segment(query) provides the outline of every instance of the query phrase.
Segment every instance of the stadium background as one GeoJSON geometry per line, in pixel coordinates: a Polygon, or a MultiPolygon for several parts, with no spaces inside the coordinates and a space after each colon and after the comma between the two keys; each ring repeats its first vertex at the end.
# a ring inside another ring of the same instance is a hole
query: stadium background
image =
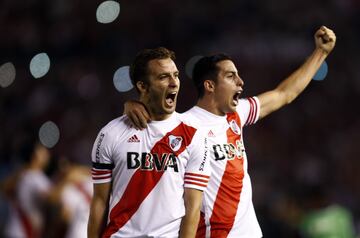
{"type": "Polygon", "coordinates": [[[120,15],[113,23],[103,24],[96,21],[96,9],[102,1],[68,0],[42,0],[20,1],[3,0],[0,4],[0,65],[11,61],[16,69],[16,79],[10,86],[0,89],[0,157],[1,161],[0,178],[4,178],[22,164],[20,149],[29,134],[36,133],[45,121],[54,121],[60,130],[60,141],[51,149],[53,162],[52,170],[56,169],[56,160],[61,157],[83,164],[90,164],[90,154],[93,142],[99,129],[112,119],[122,114],[124,101],[138,97],[134,89],[128,92],[118,92],[113,85],[113,75],[118,68],[129,64],[139,50],[151,47],[164,46],[176,52],[181,81],[181,91],[178,102],[178,112],[184,112],[196,102],[196,94],[191,81],[185,72],[185,64],[192,56],[223,52],[232,56],[245,83],[244,96],[252,96],[274,87],[305,60],[314,48],[313,34],[319,26],[325,25],[334,30],[338,40],[334,51],[327,60],[329,71],[324,81],[313,81],[301,96],[291,104],[251,127],[245,129],[245,145],[248,151],[250,175],[252,179],[254,203],[265,237],[290,237],[296,232],[298,221],[307,203],[311,203],[312,192],[321,190],[329,201],[346,207],[353,214],[355,227],[360,231],[360,162],[359,157],[360,135],[360,109],[358,105],[360,93],[360,74],[358,68],[360,61],[360,2],[356,0],[249,1],[188,1],[167,1],[163,0],[143,1],[120,1],[120,15]],[[51,62],[50,70],[43,78],[35,79],[30,73],[29,64],[32,57],[41,52],[47,52],[51,62]]]}

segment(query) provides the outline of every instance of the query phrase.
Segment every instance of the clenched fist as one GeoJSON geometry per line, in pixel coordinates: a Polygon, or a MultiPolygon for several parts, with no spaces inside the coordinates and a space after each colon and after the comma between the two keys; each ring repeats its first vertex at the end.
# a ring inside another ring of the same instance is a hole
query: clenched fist
{"type": "Polygon", "coordinates": [[[324,26],[321,26],[319,30],[315,33],[315,39],[316,47],[322,49],[325,53],[329,54],[333,49],[335,46],[336,40],[336,36],[334,32],[330,29],[324,26]]]}

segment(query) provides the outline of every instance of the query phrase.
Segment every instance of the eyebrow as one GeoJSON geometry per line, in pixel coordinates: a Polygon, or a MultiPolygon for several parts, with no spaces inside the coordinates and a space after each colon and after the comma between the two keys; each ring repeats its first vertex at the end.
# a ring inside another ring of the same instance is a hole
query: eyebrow
{"type": "Polygon", "coordinates": [[[160,73],[158,76],[158,77],[166,75],[167,76],[173,74],[179,74],[179,71],[174,71],[176,72],[171,73],[173,72],[168,72],[160,73]]]}
{"type": "Polygon", "coordinates": [[[229,70],[224,72],[226,73],[225,74],[231,73],[232,74],[237,74],[237,71],[233,71],[229,70]]]}

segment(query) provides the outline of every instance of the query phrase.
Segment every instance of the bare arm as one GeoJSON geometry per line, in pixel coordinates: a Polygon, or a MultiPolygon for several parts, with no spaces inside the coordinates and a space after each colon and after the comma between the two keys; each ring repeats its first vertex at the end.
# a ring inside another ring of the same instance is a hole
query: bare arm
{"type": "Polygon", "coordinates": [[[145,105],[138,101],[132,100],[128,101],[126,101],[124,105],[124,114],[126,114],[130,119],[133,124],[134,127],[139,130],[145,129],[147,127],[147,123],[150,122],[150,116],[146,109],[145,105]]]}
{"type": "Polygon", "coordinates": [[[268,115],[272,112],[277,110],[287,104],[291,103],[306,87],[310,82],[313,77],[323,62],[334,47],[336,41],[336,37],[333,31],[323,26],[315,33],[315,38],[316,48],[314,51],[301,67],[299,68],[283,81],[273,90],[260,94],[258,97],[261,107],[259,119],[260,119],[268,115]]]}
{"type": "Polygon", "coordinates": [[[110,193],[111,187],[111,183],[105,183],[101,184],[94,184],[94,194],[91,203],[90,211],[90,215],[88,223],[88,238],[97,238],[101,237],[101,234],[106,224],[107,215],[108,211],[108,204],[110,193]]]}
{"type": "Polygon", "coordinates": [[[182,220],[180,230],[180,238],[191,238],[195,237],[200,217],[200,210],[202,199],[202,194],[203,192],[199,190],[189,188],[185,188],[184,196],[185,204],[185,215],[182,220]]]}

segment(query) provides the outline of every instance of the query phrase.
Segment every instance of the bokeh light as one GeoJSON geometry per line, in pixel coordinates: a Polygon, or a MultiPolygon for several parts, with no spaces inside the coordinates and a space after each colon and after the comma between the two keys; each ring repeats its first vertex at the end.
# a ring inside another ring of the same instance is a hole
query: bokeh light
{"type": "Polygon", "coordinates": [[[320,67],[315,75],[314,74],[313,80],[320,81],[325,79],[327,75],[328,71],[328,66],[325,60],[320,67]]]}
{"type": "Polygon", "coordinates": [[[113,78],[113,82],[116,89],[120,92],[126,92],[132,89],[133,87],[133,85],[130,78],[129,71],[130,66],[122,66],[124,67],[120,67],[115,73],[113,78]]]}
{"type": "Polygon", "coordinates": [[[16,74],[16,71],[15,66],[10,62],[8,62],[0,66],[0,86],[4,88],[9,86],[14,82],[16,74]]]}
{"type": "Polygon", "coordinates": [[[96,17],[98,22],[104,24],[113,22],[118,16],[120,12],[120,5],[118,2],[114,1],[103,1],[98,7],[96,13],[96,17]]]}
{"type": "Polygon", "coordinates": [[[50,148],[54,147],[57,143],[59,140],[60,136],[60,132],[58,127],[55,123],[51,121],[47,121],[40,127],[39,132],[39,137],[40,141],[45,147],[50,148]]]}
{"type": "Polygon", "coordinates": [[[47,54],[45,53],[39,53],[33,57],[30,63],[30,71],[34,78],[40,78],[47,74],[48,70],[49,72],[50,64],[50,60],[47,54]]]}

